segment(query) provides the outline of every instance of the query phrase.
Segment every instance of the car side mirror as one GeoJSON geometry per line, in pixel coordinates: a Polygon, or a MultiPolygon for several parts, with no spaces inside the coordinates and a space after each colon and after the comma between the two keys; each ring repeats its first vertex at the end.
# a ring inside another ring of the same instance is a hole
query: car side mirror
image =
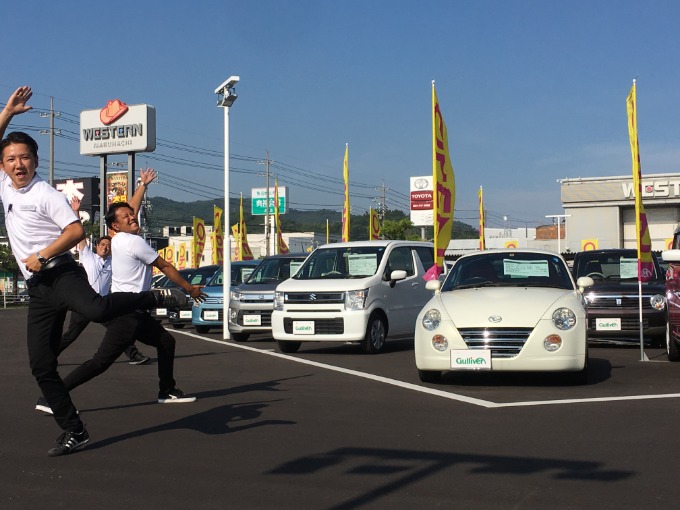
{"type": "Polygon", "coordinates": [[[435,292],[439,291],[441,287],[441,282],[437,279],[435,280],[429,280],[427,281],[425,286],[426,290],[432,291],[435,292]]]}
{"type": "Polygon", "coordinates": [[[680,262],[680,249],[674,249],[670,250],[666,250],[662,252],[662,257],[665,263],[666,262],[680,262]]]}
{"type": "Polygon", "coordinates": [[[594,285],[594,281],[593,278],[587,276],[583,276],[579,278],[578,278],[577,282],[576,282],[580,292],[583,292],[585,289],[594,285]]]}
{"type": "Polygon", "coordinates": [[[398,281],[403,280],[407,277],[407,272],[404,270],[396,270],[392,271],[390,276],[390,280],[394,282],[398,281]]]}

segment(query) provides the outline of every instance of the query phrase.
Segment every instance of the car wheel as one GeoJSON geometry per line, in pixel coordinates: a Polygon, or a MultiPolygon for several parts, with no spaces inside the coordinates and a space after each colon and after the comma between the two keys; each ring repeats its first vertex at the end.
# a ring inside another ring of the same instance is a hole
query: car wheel
{"type": "Polygon", "coordinates": [[[231,338],[237,342],[243,342],[247,341],[250,335],[249,333],[231,333],[231,338]]]}
{"type": "Polygon", "coordinates": [[[295,341],[283,341],[277,340],[277,345],[279,349],[282,353],[294,353],[298,351],[301,345],[301,342],[295,341]]]}
{"type": "Polygon", "coordinates": [[[195,325],[195,329],[197,333],[204,334],[209,332],[210,328],[207,326],[199,325],[195,325]]]}
{"type": "Polygon", "coordinates": [[[384,320],[381,316],[376,314],[371,316],[368,323],[366,333],[362,345],[364,352],[371,354],[376,354],[383,350],[385,344],[386,334],[386,328],[384,320]]]}
{"type": "Polygon", "coordinates": [[[418,370],[418,374],[421,381],[427,383],[437,383],[441,381],[442,371],[434,371],[418,370]]]}
{"type": "Polygon", "coordinates": [[[669,361],[675,362],[680,361],[680,349],[676,341],[673,337],[670,330],[671,326],[669,321],[667,321],[666,328],[666,342],[667,356],[669,361]]]}
{"type": "Polygon", "coordinates": [[[180,323],[174,323],[172,324],[173,328],[178,329],[183,329],[185,325],[186,324],[180,323]]]}

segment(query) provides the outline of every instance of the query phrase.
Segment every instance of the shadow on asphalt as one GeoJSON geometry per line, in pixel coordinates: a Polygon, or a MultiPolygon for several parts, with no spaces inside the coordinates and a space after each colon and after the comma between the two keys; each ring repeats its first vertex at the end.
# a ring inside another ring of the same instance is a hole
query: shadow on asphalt
{"type": "Polygon", "coordinates": [[[552,479],[561,480],[616,482],[635,476],[635,471],[607,470],[602,462],[574,461],[555,458],[544,458],[439,452],[427,452],[412,450],[346,447],[317,455],[302,457],[286,463],[272,470],[268,474],[309,476],[328,470],[337,470],[344,476],[351,474],[374,479],[373,490],[350,498],[329,508],[336,510],[354,509],[374,504],[387,495],[392,494],[444,470],[459,466],[466,466],[469,473],[481,475],[490,474],[504,475],[508,474],[523,475],[545,472],[552,473],[552,479]]]}

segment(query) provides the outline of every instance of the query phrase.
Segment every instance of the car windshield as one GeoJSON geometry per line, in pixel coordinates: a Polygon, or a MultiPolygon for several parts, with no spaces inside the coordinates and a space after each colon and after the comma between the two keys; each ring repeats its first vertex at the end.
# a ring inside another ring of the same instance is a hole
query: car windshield
{"type": "Polygon", "coordinates": [[[302,256],[297,258],[280,257],[265,259],[260,263],[244,283],[250,284],[269,283],[275,281],[283,281],[295,274],[305,260],[306,256],[302,256]]]}
{"type": "Polygon", "coordinates": [[[448,291],[469,288],[491,286],[495,287],[502,286],[545,287],[568,289],[575,289],[569,274],[569,270],[561,258],[556,255],[530,252],[496,252],[488,251],[479,254],[463,258],[456,262],[442,287],[442,291],[448,291]]]}
{"type": "MultiPolygon", "coordinates": [[[[580,254],[581,259],[576,270],[575,279],[584,276],[589,276],[596,282],[604,280],[612,282],[621,281],[637,281],[638,277],[638,268],[637,253],[634,249],[629,251],[605,252],[584,252],[580,254]]],[[[655,262],[653,280],[663,279],[664,277],[660,270],[655,262]]]]}
{"type": "MultiPolygon", "coordinates": [[[[248,265],[238,265],[232,264],[230,269],[231,273],[231,286],[237,286],[250,276],[256,266],[248,265]]],[[[215,273],[207,285],[207,287],[218,287],[223,286],[223,266],[221,266],[215,273]]]]}
{"type": "Polygon", "coordinates": [[[317,249],[310,255],[300,269],[292,278],[301,280],[314,279],[331,279],[362,278],[374,275],[379,267],[385,251],[385,246],[354,246],[350,247],[333,247],[317,249]]]}

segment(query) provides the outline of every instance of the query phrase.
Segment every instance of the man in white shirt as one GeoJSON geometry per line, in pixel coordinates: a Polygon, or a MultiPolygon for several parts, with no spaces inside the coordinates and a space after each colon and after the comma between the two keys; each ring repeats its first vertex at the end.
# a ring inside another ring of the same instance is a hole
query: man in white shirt
{"type": "MultiPolygon", "coordinates": [[[[195,300],[202,301],[206,296],[198,285],[192,285],[181,276],[174,266],[163,259],[139,234],[136,204],[141,204],[145,189],[155,176],[155,170],[149,169],[140,171],[141,186],[137,189],[130,202],[114,202],[109,208],[105,217],[107,226],[114,234],[112,240],[112,292],[141,292],[149,290],[151,284],[152,266],[157,268],[195,300]]],[[[159,380],[158,403],[182,403],[195,401],[195,397],[187,396],[175,386],[174,371],[175,339],[149,312],[147,307],[117,317],[105,323],[107,330],[101,344],[92,359],[78,366],[63,379],[69,391],[106,371],[127,347],[137,339],[143,343],[156,347],[158,355],[158,372],[159,380]]]]}
{"type": "MultiPolygon", "coordinates": [[[[89,284],[84,270],[75,263],[69,252],[85,235],[80,221],[71,208],[65,195],[55,190],[36,173],[38,162],[38,146],[34,139],[25,133],[14,132],[3,138],[6,129],[13,117],[32,109],[26,104],[32,94],[30,87],[22,86],[13,93],[0,113],[0,177],[0,197],[3,203],[7,231],[14,256],[26,280],[30,296],[27,321],[27,341],[30,367],[43,395],[53,411],[54,419],[63,431],[47,455],[56,456],[68,454],[87,443],[89,437],[57,369],[58,350],[67,310],[75,310],[94,322],[103,322],[135,309],[157,306],[166,299],[161,293],[157,298],[153,292],[98,295],[89,284]]],[[[179,292],[173,301],[186,302],[186,298],[179,292]]]]}
{"type": "MultiPolygon", "coordinates": [[[[109,293],[111,286],[111,236],[102,236],[96,245],[95,252],[91,249],[85,239],[78,244],[79,260],[87,274],[89,283],[98,294],[104,296],[109,293]]],[[[63,352],[66,348],[78,338],[90,322],[87,318],[72,310],[68,329],[62,336],[59,353],[63,352]]],[[[134,343],[123,351],[128,358],[131,365],[140,365],[149,362],[150,358],[141,353],[134,343]]],[[[71,202],[71,207],[77,214],[81,201],[76,197],[72,197],[71,202]]],[[[45,403],[40,399],[35,408],[43,410],[45,403]]]]}

